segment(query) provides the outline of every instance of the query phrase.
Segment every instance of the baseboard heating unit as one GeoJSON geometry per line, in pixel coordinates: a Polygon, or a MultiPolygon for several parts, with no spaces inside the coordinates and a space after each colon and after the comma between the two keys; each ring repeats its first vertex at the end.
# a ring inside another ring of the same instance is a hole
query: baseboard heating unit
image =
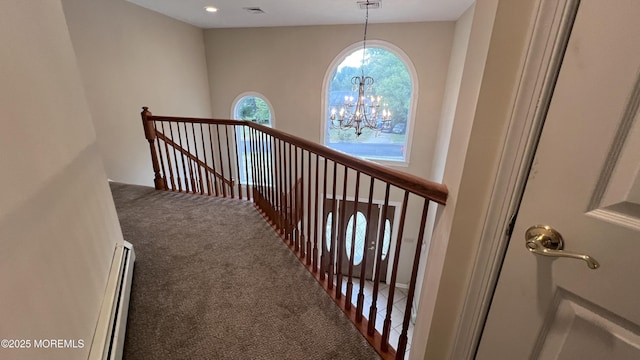
{"type": "Polygon", "coordinates": [[[109,275],[104,299],[90,350],[89,359],[94,360],[118,360],[122,358],[127,320],[131,287],[135,257],[132,244],[125,241],[116,247],[109,275]]]}

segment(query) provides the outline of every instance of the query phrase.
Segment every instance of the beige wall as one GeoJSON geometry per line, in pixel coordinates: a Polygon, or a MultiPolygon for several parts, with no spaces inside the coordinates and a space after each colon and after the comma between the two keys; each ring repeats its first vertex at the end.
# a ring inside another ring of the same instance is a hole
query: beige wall
{"type": "Polygon", "coordinates": [[[64,10],[95,126],[100,152],[104,160],[108,176],[113,180],[137,184],[154,185],[148,144],[145,139],[139,114],[142,106],[149,106],[151,111],[159,114],[202,117],[210,117],[211,111],[204,46],[203,31],[197,28],[121,0],[63,0],[64,10]]]}
{"type": "Polygon", "coordinates": [[[105,289],[108,273],[116,244],[122,243],[122,236],[96,143],[95,135],[60,1],[31,1],[9,0],[0,2],[0,106],[2,129],[0,136],[0,190],[0,319],[0,337],[4,339],[51,339],[84,340],[84,348],[63,350],[0,349],[0,359],[87,359],[105,289]]]}
{"type": "MultiPolygon", "coordinates": [[[[438,127],[432,166],[430,177],[433,181],[442,182],[451,133],[455,117],[462,80],[463,72],[471,33],[471,29],[474,13],[474,7],[473,5],[460,16],[456,23],[449,64],[441,114],[441,119],[438,127]]],[[[438,206],[433,203],[429,210],[429,215],[427,223],[427,229],[424,241],[425,245],[422,250],[423,256],[420,266],[417,280],[417,284],[422,284],[427,263],[424,259],[428,251],[438,206]]],[[[422,289],[419,285],[416,289],[415,300],[417,305],[420,298],[422,289]]],[[[447,206],[451,207],[451,200],[447,206]]]]}
{"type": "MultiPolygon", "coordinates": [[[[530,33],[530,26],[533,18],[534,2],[515,2],[507,0],[477,0],[469,46],[443,180],[450,188],[450,201],[437,221],[433,243],[445,244],[446,254],[442,276],[437,284],[438,290],[424,359],[445,359],[449,358],[472,267],[481,233],[502,148],[530,33]],[[467,84],[467,71],[470,77],[467,84]]],[[[425,279],[425,285],[434,285],[428,281],[429,273],[425,279]]]]}
{"type": "MultiPolygon", "coordinates": [[[[227,29],[210,29],[205,31],[206,50],[213,112],[214,117],[229,118],[233,100],[240,94],[247,91],[256,91],[266,96],[274,107],[277,128],[316,142],[321,142],[321,114],[324,78],[330,64],[341,51],[362,39],[363,25],[343,25],[339,26],[321,26],[227,29]]],[[[368,39],[387,41],[398,47],[407,54],[417,70],[419,90],[410,167],[400,169],[426,178],[429,173],[440,113],[455,22],[433,22],[429,23],[380,24],[369,25],[368,39]]]]}

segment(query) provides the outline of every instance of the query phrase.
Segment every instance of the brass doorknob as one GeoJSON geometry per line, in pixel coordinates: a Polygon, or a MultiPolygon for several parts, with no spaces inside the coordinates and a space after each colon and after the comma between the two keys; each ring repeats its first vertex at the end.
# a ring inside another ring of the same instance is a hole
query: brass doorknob
{"type": "Polygon", "coordinates": [[[525,234],[526,244],[527,249],[533,254],[554,257],[565,257],[577,259],[585,261],[590,269],[597,269],[600,265],[595,259],[588,255],[564,251],[564,241],[560,233],[549,226],[543,225],[536,225],[528,229],[525,234]]]}

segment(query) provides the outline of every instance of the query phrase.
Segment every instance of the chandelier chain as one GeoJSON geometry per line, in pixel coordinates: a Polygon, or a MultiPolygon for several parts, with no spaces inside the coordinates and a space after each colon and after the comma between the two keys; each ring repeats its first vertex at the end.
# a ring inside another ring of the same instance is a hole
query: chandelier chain
{"type": "Polygon", "coordinates": [[[364,75],[365,58],[366,50],[367,31],[368,27],[369,7],[370,3],[367,0],[366,6],[365,25],[364,29],[363,44],[363,50],[361,66],[361,70],[363,77],[364,75]]]}

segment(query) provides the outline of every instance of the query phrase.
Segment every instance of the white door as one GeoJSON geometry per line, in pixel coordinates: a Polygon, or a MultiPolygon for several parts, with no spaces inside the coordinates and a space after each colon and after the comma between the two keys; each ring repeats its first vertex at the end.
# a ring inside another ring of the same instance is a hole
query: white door
{"type": "Polygon", "coordinates": [[[521,205],[478,350],[477,359],[497,360],[502,359],[640,359],[640,115],[638,111],[640,100],[640,0],[583,0],[580,4],[521,205]],[[543,249],[542,243],[549,240],[537,232],[539,242],[525,240],[525,232],[534,225],[549,225],[564,237],[564,251],[591,256],[600,266],[592,270],[585,259],[536,255],[529,248],[543,249]]]}

